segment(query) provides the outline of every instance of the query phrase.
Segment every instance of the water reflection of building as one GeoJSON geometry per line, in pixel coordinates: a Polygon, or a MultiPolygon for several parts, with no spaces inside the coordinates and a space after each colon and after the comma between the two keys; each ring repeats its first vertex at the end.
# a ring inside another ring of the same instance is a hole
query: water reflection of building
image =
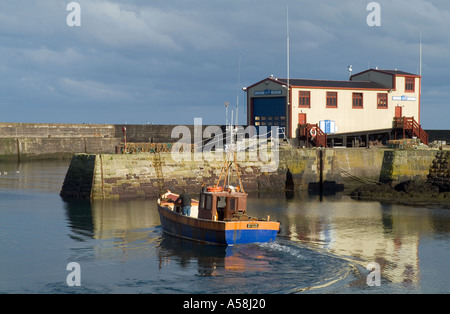
{"type": "Polygon", "coordinates": [[[128,231],[148,228],[160,225],[159,216],[156,207],[156,202],[151,200],[138,199],[134,200],[121,201],[113,200],[92,200],[92,215],[94,227],[94,237],[97,239],[106,239],[116,237],[125,237],[129,235],[128,231]]]}
{"type": "Polygon", "coordinates": [[[294,241],[307,242],[319,248],[324,248],[337,255],[350,258],[354,262],[358,263],[364,267],[371,262],[376,262],[380,264],[383,278],[394,283],[418,284],[420,279],[419,250],[420,233],[427,231],[430,227],[430,222],[428,216],[416,215],[414,209],[403,206],[397,206],[383,205],[377,202],[324,202],[309,203],[301,209],[295,204],[296,210],[288,210],[288,226],[287,235],[294,241]]]}

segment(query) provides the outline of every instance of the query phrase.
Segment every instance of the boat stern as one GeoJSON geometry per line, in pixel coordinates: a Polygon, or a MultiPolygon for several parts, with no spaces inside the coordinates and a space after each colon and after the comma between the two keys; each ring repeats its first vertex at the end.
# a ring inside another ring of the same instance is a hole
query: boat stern
{"type": "Polygon", "coordinates": [[[264,243],[271,242],[275,241],[277,235],[280,229],[280,223],[275,221],[238,221],[236,222],[227,222],[226,231],[226,240],[228,245],[251,243],[264,243]]]}

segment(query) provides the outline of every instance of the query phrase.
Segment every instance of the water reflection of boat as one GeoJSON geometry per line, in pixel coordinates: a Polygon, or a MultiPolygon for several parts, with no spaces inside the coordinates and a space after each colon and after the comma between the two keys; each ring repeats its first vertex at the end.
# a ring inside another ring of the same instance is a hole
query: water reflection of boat
{"type": "Polygon", "coordinates": [[[232,255],[231,247],[225,246],[209,245],[205,245],[192,241],[186,240],[182,240],[163,234],[162,236],[162,240],[159,246],[159,256],[160,268],[173,262],[177,262],[181,265],[184,266],[188,264],[192,261],[197,261],[198,267],[198,272],[200,276],[217,276],[217,269],[223,269],[226,257],[232,255]]]}
{"type": "Polygon", "coordinates": [[[267,271],[271,268],[266,255],[268,253],[256,246],[232,246],[208,245],[197,242],[173,237],[169,235],[163,234],[161,242],[159,246],[159,265],[160,269],[174,262],[179,264],[184,267],[194,261],[198,264],[198,275],[208,277],[223,276],[225,271],[231,271],[234,273],[245,273],[251,271],[267,271]]]}

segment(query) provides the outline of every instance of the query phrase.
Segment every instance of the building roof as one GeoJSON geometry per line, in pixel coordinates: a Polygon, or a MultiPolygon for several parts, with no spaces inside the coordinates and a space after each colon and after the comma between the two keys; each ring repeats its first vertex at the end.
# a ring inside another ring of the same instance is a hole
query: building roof
{"type": "MultiPolygon", "coordinates": [[[[297,87],[308,87],[325,88],[348,89],[378,89],[385,90],[390,89],[385,86],[374,82],[368,81],[346,81],[324,80],[302,79],[289,79],[289,85],[297,87]]],[[[279,78],[274,80],[280,82],[287,85],[287,79],[279,78]]]]}
{"type": "Polygon", "coordinates": [[[391,74],[396,75],[400,75],[400,76],[404,75],[409,76],[420,76],[418,75],[402,71],[396,70],[398,69],[392,70],[383,70],[373,69],[371,70],[382,72],[391,74]]]}
{"type": "Polygon", "coordinates": [[[396,70],[382,69],[368,69],[368,70],[352,75],[352,77],[365,73],[370,71],[374,71],[386,74],[397,76],[409,76],[420,77],[420,75],[414,74],[407,72],[402,71],[395,69],[396,70]]]}
{"type": "MultiPolygon", "coordinates": [[[[333,89],[357,89],[380,90],[389,90],[390,87],[371,81],[353,81],[352,78],[354,77],[370,71],[375,71],[386,74],[394,76],[409,76],[420,77],[419,75],[397,70],[398,69],[392,70],[368,69],[368,70],[352,75],[348,81],[328,80],[306,79],[289,79],[289,85],[296,87],[326,88],[333,89]]],[[[250,88],[259,84],[266,80],[270,80],[280,84],[287,85],[287,78],[273,78],[272,76],[248,87],[250,88]]]]}

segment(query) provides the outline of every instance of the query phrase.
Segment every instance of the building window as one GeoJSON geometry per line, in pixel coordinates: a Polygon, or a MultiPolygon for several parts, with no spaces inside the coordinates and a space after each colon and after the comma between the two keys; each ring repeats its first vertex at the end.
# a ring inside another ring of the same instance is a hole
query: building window
{"type": "Polygon", "coordinates": [[[327,92],[326,108],[337,108],[337,92],[327,92]]]}
{"type": "Polygon", "coordinates": [[[406,77],[405,80],[405,92],[414,92],[415,90],[415,78],[406,77]]]}
{"type": "Polygon", "coordinates": [[[363,93],[353,93],[353,99],[352,108],[357,109],[362,109],[363,107],[363,93]]]}
{"type": "Polygon", "coordinates": [[[380,109],[387,109],[388,107],[388,94],[384,93],[378,93],[377,96],[377,108],[380,109]]]}
{"type": "Polygon", "coordinates": [[[306,108],[310,108],[310,92],[308,91],[300,91],[299,94],[299,107],[306,108]]]}

